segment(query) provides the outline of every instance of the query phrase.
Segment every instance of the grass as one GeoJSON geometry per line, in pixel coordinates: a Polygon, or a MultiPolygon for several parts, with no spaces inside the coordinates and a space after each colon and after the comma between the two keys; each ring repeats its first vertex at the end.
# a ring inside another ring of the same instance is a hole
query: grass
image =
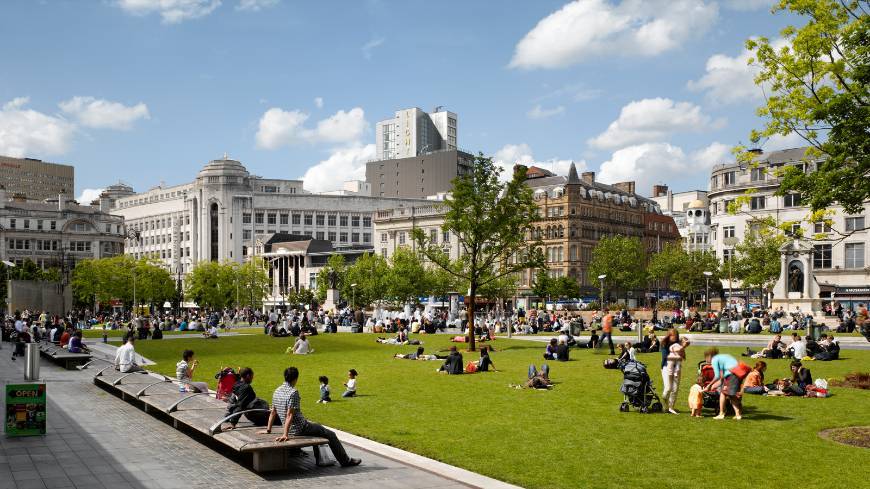
{"type": "MultiPolygon", "coordinates": [[[[542,364],[543,344],[502,339],[493,343],[498,351],[491,355],[499,372],[457,376],[435,374],[439,363],[391,359],[393,354],[417,348],[375,344],[373,334],[319,335],[310,339],[316,354],[292,357],[283,353],[293,341],[257,335],[222,338],[218,340],[190,339],[136,342],[137,351],[156,362],[156,370],[171,375],[183,349],[194,349],[201,364],[194,377],[215,386],[214,374],[224,365],[253,367],[258,395],[269,401],[286,365],[299,367],[303,412],[309,419],[521,486],[535,488],[604,487],[664,488],[729,487],[861,487],[867,476],[855,468],[870,464],[870,452],[819,438],[818,431],[829,428],[870,425],[870,391],[833,387],[833,397],[822,399],[748,396],[744,421],[696,419],[687,416],[687,393],[694,380],[694,367],[701,358],[702,347],[690,347],[678,399],[680,415],[619,413],[621,372],[603,369],[604,351],[572,350],[572,362],[549,362],[556,385],[552,391],[516,390],[507,385],[524,381],[529,363],[542,364]],[[358,398],[346,400],[339,398],[348,368],[359,370],[358,398]],[[317,404],[320,374],[329,376],[335,402],[328,405],[317,404]],[[796,457],[810,460],[813,467],[824,467],[824,477],[810,477],[790,464],[796,457]]],[[[870,351],[842,350],[842,361],[809,363],[814,377],[840,377],[870,363],[870,351]]],[[[649,367],[657,390],[661,393],[661,377],[658,371],[659,353],[640,356],[649,367]]],[[[429,352],[449,347],[447,335],[420,336],[429,352]]],[[[788,360],[769,360],[768,379],[787,376],[788,360]]],[[[464,353],[466,362],[478,354],[464,353]]],[[[739,348],[722,349],[738,355],[739,348]]]]}

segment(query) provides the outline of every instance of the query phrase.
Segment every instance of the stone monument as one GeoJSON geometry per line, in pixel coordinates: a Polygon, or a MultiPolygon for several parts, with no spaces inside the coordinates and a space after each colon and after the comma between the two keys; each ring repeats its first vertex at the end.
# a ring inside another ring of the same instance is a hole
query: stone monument
{"type": "Polygon", "coordinates": [[[340,302],[340,296],[338,288],[339,276],[334,270],[328,271],[328,286],[326,296],[323,306],[325,311],[335,310],[340,302]]]}
{"type": "Polygon", "coordinates": [[[814,276],[813,267],[813,246],[805,240],[793,239],[780,247],[781,261],[780,276],[773,289],[773,296],[772,307],[782,306],[787,312],[793,312],[798,308],[804,313],[818,314],[821,310],[820,288],[814,276]]]}

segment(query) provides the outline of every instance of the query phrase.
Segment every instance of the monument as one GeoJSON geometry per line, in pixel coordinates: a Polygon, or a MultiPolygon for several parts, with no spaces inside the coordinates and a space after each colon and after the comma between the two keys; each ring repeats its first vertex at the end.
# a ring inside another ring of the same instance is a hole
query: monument
{"type": "Polygon", "coordinates": [[[780,276],[773,288],[773,296],[772,307],[782,306],[787,312],[795,312],[798,307],[802,313],[820,314],[821,308],[820,289],[813,272],[813,246],[805,240],[795,239],[785,243],[780,248],[781,261],[780,276]]]}
{"type": "Polygon", "coordinates": [[[339,276],[335,270],[330,270],[328,273],[328,284],[326,296],[323,306],[324,310],[328,311],[335,310],[340,302],[340,296],[338,288],[339,284],[339,276]]]}

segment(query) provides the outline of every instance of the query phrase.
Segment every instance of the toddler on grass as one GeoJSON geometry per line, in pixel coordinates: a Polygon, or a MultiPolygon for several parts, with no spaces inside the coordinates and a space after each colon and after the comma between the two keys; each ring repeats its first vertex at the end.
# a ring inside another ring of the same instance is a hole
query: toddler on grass
{"type": "Polygon", "coordinates": [[[695,384],[690,388],[688,403],[691,410],[691,417],[702,417],[703,399],[703,386],[702,388],[703,379],[700,375],[697,379],[695,384]]]}
{"type": "Polygon", "coordinates": [[[331,402],[329,382],[327,376],[319,376],[320,386],[320,399],[316,402],[321,403],[327,403],[331,402]]]}
{"type": "Polygon", "coordinates": [[[341,396],[345,398],[352,397],[356,397],[356,379],[358,374],[355,369],[350,369],[348,373],[348,381],[343,385],[346,387],[346,391],[341,396]]]}

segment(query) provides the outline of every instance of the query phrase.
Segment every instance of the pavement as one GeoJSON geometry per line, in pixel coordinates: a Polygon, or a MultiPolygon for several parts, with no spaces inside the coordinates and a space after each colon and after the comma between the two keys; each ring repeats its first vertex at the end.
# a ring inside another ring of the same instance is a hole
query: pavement
{"type": "MultiPolygon", "coordinates": [[[[130,404],[104,391],[93,384],[94,369],[68,371],[42,360],[40,370],[41,382],[45,382],[48,396],[47,415],[47,434],[43,436],[16,438],[0,437],[0,489],[50,488],[102,489],[247,488],[257,489],[354,487],[362,489],[467,488],[471,487],[512,489],[516,487],[423,457],[342,432],[338,432],[350,456],[361,458],[364,464],[355,468],[315,467],[312,455],[303,457],[287,471],[265,475],[254,473],[231,454],[217,451],[130,404]]],[[[0,347],[0,378],[5,383],[23,383],[24,360],[11,361],[11,346],[4,342],[0,347]]]]}
{"type": "MultiPolygon", "coordinates": [[[[680,334],[689,338],[693,345],[704,346],[743,347],[758,348],[765,347],[773,336],[767,335],[756,335],[721,333],[692,333],[686,334],[680,334]]],[[[834,333],[839,342],[841,349],[870,350],[870,343],[863,337],[838,335],[834,333]]],[[[552,338],[559,335],[555,333],[540,333],[536,335],[513,335],[511,339],[541,342],[547,342],[552,338]]],[[[614,344],[630,341],[635,344],[638,340],[637,333],[629,335],[613,335],[614,344]]],[[[576,341],[586,343],[589,339],[589,334],[575,336],[576,341]]],[[[783,333],[783,339],[789,342],[790,333],[783,333]]],[[[660,338],[663,332],[657,332],[660,338]]],[[[499,337],[507,337],[503,335],[499,337]]]]}

